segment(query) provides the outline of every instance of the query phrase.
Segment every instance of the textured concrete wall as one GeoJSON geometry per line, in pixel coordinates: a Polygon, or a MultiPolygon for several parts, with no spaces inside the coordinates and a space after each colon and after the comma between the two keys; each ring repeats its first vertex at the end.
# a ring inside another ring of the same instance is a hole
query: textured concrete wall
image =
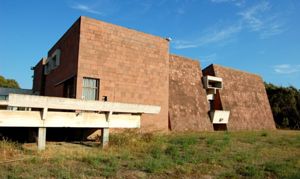
{"type": "Polygon", "coordinates": [[[77,98],[81,98],[82,94],[82,83],[83,77],[95,78],[100,80],[100,99],[104,96],[108,96],[109,101],[132,103],[155,105],[161,106],[161,112],[157,115],[143,115],[141,126],[143,131],[168,130],[168,105],[169,75],[168,71],[169,65],[169,45],[168,41],[162,38],[140,32],[86,17],[81,17],[79,56],[77,86],[77,98]]]}
{"type": "Polygon", "coordinates": [[[187,58],[174,55],[170,55],[170,60],[169,73],[170,77],[169,88],[169,114],[170,126],[171,130],[176,131],[185,131],[189,130],[198,131],[209,131],[213,130],[212,124],[208,116],[209,105],[206,97],[206,93],[204,89],[201,81],[202,73],[199,62],[187,58]]]}
{"type": "Polygon", "coordinates": [[[51,56],[53,52],[57,49],[61,49],[60,61],[60,65],[55,69],[48,74],[45,78],[45,95],[48,96],[53,96],[62,97],[63,95],[63,83],[60,82],[62,82],[77,74],[78,55],[79,45],[80,20],[79,18],[70,28],[48,52],[48,56],[51,56]]]}
{"type": "Polygon", "coordinates": [[[223,89],[219,91],[220,98],[222,105],[223,110],[227,110],[231,111],[229,121],[227,127],[228,130],[252,130],[271,129],[275,129],[275,125],[273,117],[266,92],[263,82],[260,76],[224,67],[217,65],[212,65],[203,70],[203,75],[214,75],[223,78],[223,89]]]}

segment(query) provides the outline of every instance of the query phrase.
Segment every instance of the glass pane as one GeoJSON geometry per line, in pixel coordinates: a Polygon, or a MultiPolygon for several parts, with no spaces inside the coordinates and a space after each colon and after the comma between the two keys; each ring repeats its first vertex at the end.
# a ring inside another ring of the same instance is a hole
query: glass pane
{"type": "Polygon", "coordinates": [[[83,78],[83,99],[88,100],[95,100],[97,99],[98,89],[98,81],[97,79],[83,78]]]}

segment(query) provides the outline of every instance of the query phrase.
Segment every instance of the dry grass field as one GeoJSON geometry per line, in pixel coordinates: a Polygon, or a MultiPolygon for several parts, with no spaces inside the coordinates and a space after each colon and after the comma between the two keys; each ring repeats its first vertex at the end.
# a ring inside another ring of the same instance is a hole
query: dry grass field
{"type": "Polygon", "coordinates": [[[102,150],[97,143],[79,142],[70,143],[62,142],[47,142],[47,149],[41,152],[37,152],[35,144],[23,144],[12,142],[5,140],[0,141],[0,178],[115,178],[300,178],[300,131],[290,131],[278,130],[276,131],[238,132],[218,132],[184,133],[178,134],[174,133],[164,134],[141,134],[130,131],[120,134],[115,134],[110,136],[110,144],[109,148],[102,150]]]}

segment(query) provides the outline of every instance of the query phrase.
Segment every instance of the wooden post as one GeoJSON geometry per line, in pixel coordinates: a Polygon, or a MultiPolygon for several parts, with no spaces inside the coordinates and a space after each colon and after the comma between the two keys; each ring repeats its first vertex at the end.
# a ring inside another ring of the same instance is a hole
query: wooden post
{"type": "Polygon", "coordinates": [[[46,145],[46,128],[40,127],[38,130],[38,150],[44,150],[46,145]]]}
{"type": "Polygon", "coordinates": [[[109,128],[103,128],[101,131],[101,136],[102,142],[101,146],[102,144],[102,148],[104,148],[108,146],[109,138],[109,128]]]}

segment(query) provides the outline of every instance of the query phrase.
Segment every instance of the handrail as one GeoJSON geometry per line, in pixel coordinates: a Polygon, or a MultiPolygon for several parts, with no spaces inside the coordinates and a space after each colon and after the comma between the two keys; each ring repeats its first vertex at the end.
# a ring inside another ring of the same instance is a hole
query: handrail
{"type": "Polygon", "coordinates": [[[75,110],[107,112],[128,113],[135,113],[139,114],[143,113],[152,114],[158,114],[161,108],[160,106],[148,105],[134,104],[122,103],[112,102],[92,101],[76,99],[53,97],[37,96],[31,95],[13,94],[9,94],[8,102],[8,106],[20,107],[37,108],[59,109],[64,110],[75,110]]]}

